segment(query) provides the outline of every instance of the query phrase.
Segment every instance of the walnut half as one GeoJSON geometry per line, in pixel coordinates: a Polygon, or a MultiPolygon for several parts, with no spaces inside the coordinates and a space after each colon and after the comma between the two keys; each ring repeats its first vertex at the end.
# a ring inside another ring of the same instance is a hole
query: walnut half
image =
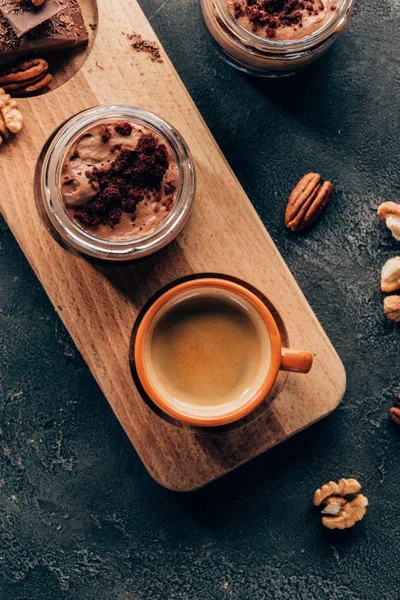
{"type": "Polygon", "coordinates": [[[10,95],[5,93],[4,89],[0,88],[0,146],[2,141],[7,138],[10,132],[15,134],[21,131],[23,124],[23,116],[18,107],[16,100],[12,99],[10,95]]]}
{"type": "Polygon", "coordinates": [[[349,479],[341,479],[338,483],[331,481],[317,490],[314,495],[313,502],[315,506],[325,505],[322,511],[322,524],[329,529],[344,529],[353,527],[356,522],[362,520],[366,512],[368,504],[368,498],[358,493],[362,487],[357,480],[351,478],[349,479]],[[352,500],[347,496],[357,494],[352,500]]]}

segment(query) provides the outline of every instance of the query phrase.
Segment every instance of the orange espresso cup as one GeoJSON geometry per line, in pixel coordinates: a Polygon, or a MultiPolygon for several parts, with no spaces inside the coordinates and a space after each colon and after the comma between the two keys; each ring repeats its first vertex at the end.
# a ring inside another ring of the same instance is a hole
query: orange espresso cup
{"type": "Polygon", "coordinates": [[[281,337],[275,319],[265,304],[254,293],[238,283],[224,279],[206,277],[181,283],[162,294],[150,307],[144,315],[137,330],[134,349],[134,357],[138,378],[148,397],[165,413],[185,423],[197,426],[210,427],[225,425],[245,417],[260,405],[273,387],[280,370],[308,374],[314,361],[312,353],[282,347],[281,337]]]}

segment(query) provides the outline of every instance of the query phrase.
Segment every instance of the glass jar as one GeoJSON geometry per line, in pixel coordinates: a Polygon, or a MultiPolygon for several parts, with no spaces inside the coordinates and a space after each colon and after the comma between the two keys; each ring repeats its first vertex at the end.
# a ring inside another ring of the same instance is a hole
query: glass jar
{"type": "Polygon", "coordinates": [[[179,234],[189,218],[195,195],[196,181],[194,165],[188,147],[178,132],[168,123],[152,113],[142,109],[123,105],[110,105],[91,108],[73,117],[58,130],[51,141],[44,157],[40,175],[40,202],[45,212],[51,225],[69,248],[94,258],[110,261],[127,261],[145,257],[163,248],[179,234]],[[153,131],[160,137],[176,158],[179,172],[179,185],[174,203],[168,215],[156,230],[149,234],[136,239],[108,240],[85,230],[69,215],[62,197],[60,184],[62,165],[68,149],[85,131],[94,126],[108,123],[117,120],[135,123],[153,131]]]}
{"type": "Polygon", "coordinates": [[[356,0],[338,0],[337,9],[327,24],[312,34],[300,39],[285,41],[263,38],[249,31],[239,24],[229,10],[225,0],[201,0],[202,8],[205,22],[212,36],[217,43],[226,61],[236,68],[249,74],[265,77],[279,77],[291,75],[306,67],[322,55],[333,43],[345,29],[349,21],[356,0]]]}

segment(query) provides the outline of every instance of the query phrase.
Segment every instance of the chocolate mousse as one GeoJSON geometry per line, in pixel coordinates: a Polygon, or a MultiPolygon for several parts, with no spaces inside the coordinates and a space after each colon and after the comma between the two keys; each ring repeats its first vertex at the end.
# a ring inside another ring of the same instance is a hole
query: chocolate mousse
{"type": "Polygon", "coordinates": [[[71,218],[86,231],[98,237],[112,241],[135,240],[151,234],[158,229],[169,214],[175,203],[180,181],[178,164],[174,154],[161,137],[151,129],[133,122],[119,122],[113,121],[89,127],[69,148],[63,162],[61,174],[61,193],[66,208],[71,218]]]}
{"type": "Polygon", "coordinates": [[[226,0],[228,9],[240,25],[261,37],[278,41],[299,40],[318,31],[328,23],[333,17],[341,0],[226,0]]]}

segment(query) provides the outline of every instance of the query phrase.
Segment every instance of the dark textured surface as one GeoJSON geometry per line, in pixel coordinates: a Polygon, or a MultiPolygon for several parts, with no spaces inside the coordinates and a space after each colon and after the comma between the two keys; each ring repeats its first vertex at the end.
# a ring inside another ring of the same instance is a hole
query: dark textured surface
{"type": "Polygon", "coordinates": [[[184,497],[167,492],[149,478],[4,223],[0,230],[0,428],[0,600],[224,600],[298,599],[391,600],[400,599],[400,522],[398,516],[400,473],[400,432],[388,420],[386,412],[399,391],[400,329],[383,318],[378,274],[383,263],[400,249],[375,215],[379,201],[399,198],[399,82],[400,10],[398,0],[359,0],[350,28],[325,59],[298,78],[279,82],[256,81],[233,71],[218,58],[203,29],[198,0],[142,0],[144,8],[203,115],[342,358],[348,372],[348,390],[342,405],[332,416],[212,486],[184,497]],[[324,532],[310,505],[313,490],[328,479],[353,474],[362,481],[371,504],[366,520],[347,533],[324,532]],[[327,213],[311,231],[299,237],[284,232],[282,216],[286,196],[299,177],[312,169],[333,180],[336,192],[327,213]]]}

